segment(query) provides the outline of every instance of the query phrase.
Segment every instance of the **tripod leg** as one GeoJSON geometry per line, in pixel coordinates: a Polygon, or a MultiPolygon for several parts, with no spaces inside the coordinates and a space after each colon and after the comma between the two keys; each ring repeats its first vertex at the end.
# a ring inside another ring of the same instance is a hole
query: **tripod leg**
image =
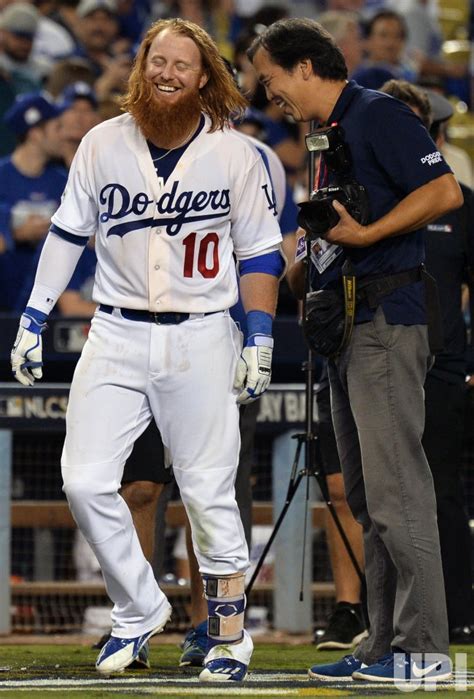
{"type": "Polygon", "coordinates": [[[249,582],[246,588],[245,593],[248,599],[251,592],[252,588],[264,562],[266,556],[276,536],[287,511],[296,492],[299,484],[302,478],[303,472],[297,473],[297,468],[299,461],[304,435],[296,435],[298,441],[293,464],[285,502],[281,512],[274,526],[274,528],[264,548],[249,582]]]}

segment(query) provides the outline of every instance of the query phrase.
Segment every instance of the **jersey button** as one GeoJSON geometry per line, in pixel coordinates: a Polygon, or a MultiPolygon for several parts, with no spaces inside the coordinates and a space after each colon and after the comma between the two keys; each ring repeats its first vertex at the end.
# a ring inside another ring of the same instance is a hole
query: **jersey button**
{"type": "Polygon", "coordinates": [[[160,265],[156,264],[154,267],[155,270],[159,270],[160,269],[160,265]]]}
{"type": "Polygon", "coordinates": [[[161,234],[162,230],[163,229],[157,228],[156,230],[156,234],[161,234]]]}

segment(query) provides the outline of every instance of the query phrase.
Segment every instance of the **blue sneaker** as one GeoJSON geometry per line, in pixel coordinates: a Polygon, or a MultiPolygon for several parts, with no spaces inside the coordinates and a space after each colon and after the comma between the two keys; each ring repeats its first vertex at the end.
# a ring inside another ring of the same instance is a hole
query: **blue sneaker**
{"type": "Polygon", "coordinates": [[[357,670],[353,674],[353,680],[361,680],[392,683],[401,682],[412,682],[418,684],[425,681],[432,682],[452,679],[452,666],[449,658],[438,654],[406,653],[401,649],[394,648],[392,652],[380,658],[376,663],[357,670]]]}
{"type": "Polygon", "coordinates": [[[141,651],[151,637],[163,630],[171,615],[171,606],[168,604],[161,622],[153,630],[134,638],[124,639],[116,637],[112,635],[102,649],[96,661],[96,668],[100,673],[107,674],[120,673],[138,659],[141,651]]]}
{"type": "Polygon", "coordinates": [[[230,681],[239,682],[245,679],[253,650],[253,642],[249,634],[244,629],[244,636],[242,641],[238,643],[230,643],[221,645],[217,645],[211,648],[204,661],[204,668],[199,676],[199,680],[205,682],[223,682],[230,681]]]}
{"type": "Polygon", "coordinates": [[[312,666],[308,671],[309,679],[314,679],[328,681],[351,680],[354,672],[365,666],[361,661],[357,659],[352,655],[347,655],[338,661],[331,663],[312,666]]]}
{"type": "Polygon", "coordinates": [[[201,667],[208,651],[207,619],[195,627],[189,630],[185,637],[182,648],[183,652],[180,659],[179,666],[192,666],[201,667]]]}

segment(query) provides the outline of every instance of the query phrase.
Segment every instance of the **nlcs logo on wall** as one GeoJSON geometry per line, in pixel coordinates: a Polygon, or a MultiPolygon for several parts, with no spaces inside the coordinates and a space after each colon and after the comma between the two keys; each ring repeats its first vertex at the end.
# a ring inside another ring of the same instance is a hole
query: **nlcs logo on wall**
{"type": "Polygon", "coordinates": [[[65,384],[54,386],[45,386],[40,389],[36,388],[18,389],[3,387],[0,391],[0,429],[23,430],[21,429],[32,430],[36,429],[58,431],[63,431],[65,427],[65,419],[68,400],[69,386],[65,384]]]}
{"type": "Polygon", "coordinates": [[[28,420],[34,419],[45,420],[64,420],[65,417],[68,399],[66,395],[61,396],[55,395],[44,396],[40,395],[25,396],[13,395],[8,397],[0,396],[0,418],[5,419],[28,420]]]}

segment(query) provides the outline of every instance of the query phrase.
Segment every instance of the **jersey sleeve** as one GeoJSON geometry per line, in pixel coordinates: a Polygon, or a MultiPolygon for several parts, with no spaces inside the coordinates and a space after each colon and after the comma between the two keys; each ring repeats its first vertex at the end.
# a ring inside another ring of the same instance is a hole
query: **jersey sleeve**
{"type": "Polygon", "coordinates": [[[298,212],[298,208],[294,200],[293,193],[289,185],[286,183],[286,193],[283,207],[280,214],[280,228],[283,236],[294,233],[298,227],[297,218],[298,212]]]}
{"type": "Polygon", "coordinates": [[[233,239],[234,249],[237,259],[243,260],[265,252],[281,243],[281,236],[271,180],[261,158],[248,148],[251,158],[250,167],[241,171],[238,175],[238,182],[237,191],[232,206],[232,227],[231,234],[233,239]]]}
{"type": "Polygon", "coordinates": [[[63,231],[79,236],[89,237],[95,233],[97,227],[98,207],[91,181],[93,162],[93,155],[87,136],[81,143],[72,163],[64,192],[58,209],[51,219],[54,226],[63,231]]]}
{"type": "Polygon", "coordinates": [[[441,176],[452,171],[426,129],[415,113],[399,100],[386,98],[378,101],[373,105],[373,118],[366,125],[366,136],[375,157],[386,174],[405,195],[441,176]]]}

